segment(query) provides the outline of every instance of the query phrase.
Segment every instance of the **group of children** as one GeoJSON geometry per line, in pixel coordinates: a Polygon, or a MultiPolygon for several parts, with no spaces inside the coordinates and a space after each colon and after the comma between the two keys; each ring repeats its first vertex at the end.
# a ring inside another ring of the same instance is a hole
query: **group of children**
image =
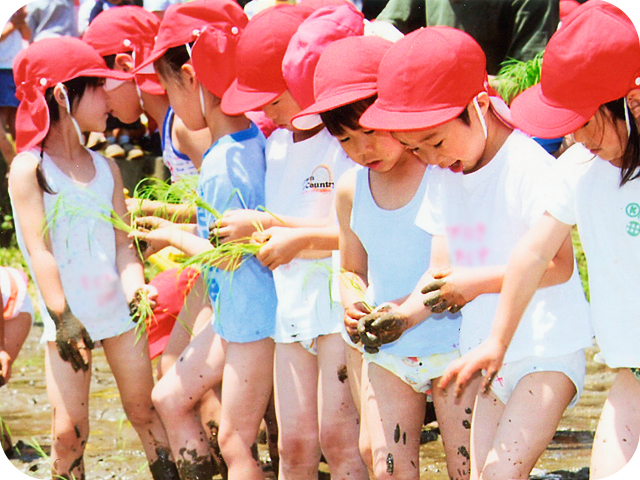
{"type": "MultiPolygon", "coordinates": [[[[20,246],[36,284],[45,328],[47,389],[53,412],[52,469],[62,478],[84,478],[83,453],[89,433],[88,400],[92,349],[99,340],[116,379],[125,412],[140,436],[154,479],[208,479],[220,471],[229,479],[262,479],[263,471],[252,447],[273,397],[278,431],[279,478],[316,478],[322,454],[333,478],[420,478],[419,440],[427,399],[433,400],[451,479],[525,479],[552,438],[564,410],[578,401],[584,382],[586,348],[595,336],[607,365],[620,369],[598,424],[592,455],[591,478],[603,478],[618,471],[635,453],[640,433],[637,295],[640,141],[639,134],[640,40],[625,1],[590,0],[567,17],[545,51],[541,84],[521,94],[509,109],[488,84],[485,55],[471,36],[450,27],[427,27],[393,42],[366,33],[364,16],[347,2],[314,0],[268,8],[249,19],[233,0],[197,0],[168,8],[161,22],[136,6],[103,11],[90,26],[83,41],[63,37],[36,42],[19,55],[14,65],[18,99],[17,155],[10,172],[10,190],[20,246]],[[197,174],[198,210],[125,200],[117,165],[83,146],[82,132],[103,130],[109,111],[127,121],[145,111],[163,125],[164,158],[175,180],[197,174]],[[171,245],[189,257],[204,258],[226,243],[259,244],[257,254],[203,265],[176,324],[154,383],[146,339],[137,343],[128,304],[144,294],[153,304],[159,296],[153,283],[147,284],[133,242],[145,241],[147,255],[171,245]],[[590,307],[581,289],[569,234],[577,224],[589,265],[590,307]],[[577,144],[556,161],[527,134],[555,138],[573,133],[577,144]],[[114,214],[128,220],[127,208],[144,212],[129,235],[100,219],[114,214]],[[61,212],[56,201],[60,196],[95,213],[79,216],[61,212]],[[277,127],[267,139],[252,119],[259,110],[277,127]]],[[[0,364],[6,377],[12,352],[0,342],[0,364]]]]}

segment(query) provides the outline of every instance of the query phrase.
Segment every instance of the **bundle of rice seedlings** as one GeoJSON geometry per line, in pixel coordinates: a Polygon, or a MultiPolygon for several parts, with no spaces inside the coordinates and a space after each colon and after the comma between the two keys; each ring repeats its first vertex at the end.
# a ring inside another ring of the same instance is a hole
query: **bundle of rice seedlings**
{"type": "Polygon", "coordinates": [[[147,290],[140,288],[135,293],[134,299],[130,302],[129,306],[132,320],[136,323],[135,332],[136,336],[135,341],[136,346],[145,334],[151,323],[155,318],[153,313],[153,309],[149,299],[147,290]]]}
{"type": "Polygon", "coordinates": [[[512,100],[520,93],[530,87],[540,82],[540,78],[543,54],[540,53],[532,59],[527,61],[521,61],[514,59],[509,59],[502,63],[500,70],[495,79],[495,88],[507,104],[511,104],[512,100]]]}

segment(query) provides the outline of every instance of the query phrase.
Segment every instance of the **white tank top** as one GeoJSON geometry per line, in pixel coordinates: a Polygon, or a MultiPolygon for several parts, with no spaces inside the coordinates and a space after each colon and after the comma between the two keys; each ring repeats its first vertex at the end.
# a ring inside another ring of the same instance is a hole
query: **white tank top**
{"type": "MultiPolygon", "coordinates": [[[[100,155],[89,150],[95,167],[95,176],[90,182],[83,184],[76,182],[62,172],[47,154],[43,155],[42,168],[47,182],[54,194],[42,193],[47,220],[52,217],[52,212],[57,209],[54,222],[49,222],[49,235],[68,307],[83,324],[94,341],[119,335],[134,326],[130,319],[129,311],[116,265],[115,230],[109,222],[99,218],[99,214],[110,215],[113,208],[112,200],[114,188],[114,181],[108,162],[100,155]]],[[[48,313],[38,287],[40,309],[45,327],[43,339],[47,341],[55,341],[55,326],[48,313]]],[[[18,243],[34,278],[32,264],[19,227],[19,219],[14,210],[18,243]]],[[[37,158],[40,151],[32,151],[37,158]]]]}
{"type": "MultiPolygon", "coordinates": [[[[393,210],[386,210],[379,207],[372,196],[369,181],[369,168],[358,169],[351,216],[351,228],[360,240],[368,255],[369,293],[375,305],[401,298],[412,292],[421,277],[429,267],[431,252],[431,235],[415,225],[415,219],[425,193],[430,169],[426,170],[420,185],[413,198],[403,207],[393,210]]],[[[433,315],[413,328],[408,330],[396,341],[381,348],[384,352],[400,356],[426,356],[439,353],[446,353],[458,349],[461,316],[448,314],[433,315]]]]}
{"type": "Polygon", "coordinates": [[[162,140],[163,161],[170,171],[172,183],[184,176],[191,175],[198,175],[199,172],[189,157],[183,153],[177,150],[173,144],[171,136],[172,127],[175,115],[174,110],[170,107],[167,111],[163,124],[161,142],[162,140]]]}

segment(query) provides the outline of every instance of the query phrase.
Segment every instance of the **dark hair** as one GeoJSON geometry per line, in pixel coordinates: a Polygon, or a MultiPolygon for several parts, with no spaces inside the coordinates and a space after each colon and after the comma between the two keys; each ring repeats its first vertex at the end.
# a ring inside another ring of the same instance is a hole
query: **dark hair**
{"type": "MultiPolygon", "coordinates": [[[[112,55],[103,56],[103,58],[106,64],[109,69],[114,69],[116,60],[117,54],[110,54],[112,55]]],[[[130,51],[126,52],[122,52],[131,55],[133,54],[133,51],[130,51]]]]}
{"type": "Polygon", "coordinates": [[[470,107],[466,106],[462,111],[457,118],[458,119],[462,121],[465,125],[469,126],[471,125],[469,112],[468,108],[470,107]]]}
{"type": "Polygon", "coordinates": [[[154,68],[158,74],[164,77],[172,77],[179,78],[179,73],[182,66],[190,60],[190,55],[185,45],[182,45],[170,48],[165,52],[163,56],[158,59],[154,62],[154,68]]]}
{"type": "MultiPolygon", "coordinates": [[[[97,77],[79,77],[62,83],[66,88],[70,106],[72,110],[78,103],[83,96],[87,88],[96,88],[103,80],[97,77]]],[[[45,99],[49,112],[50,125],[56,123],[60,120],[60,113],[59,106],[54,96],[54,88],[52,87],[45,91],[45,99]]],[[[40,160],[36,172],[37,181],[42,190],[50,194],[54,194],[51,188],[46,181],[42,168],[42,162],[45,145],[46,135],[40,145],[41,149],[40,154],[40,160]]]]}
{"type": "Polygon", "coordinates": [[[621,158],[621,176],[620,187],[630,181],[640,177],[640,137],[636,123],[635,118],[626,103],[624,98],[618,99],[603,105],[612,115],[615,120],[619,120],[625,123],[625,108],[629,119],[629,134],[625,148],[621,158]]]}
{"type": "Polygon", "coordinates": [[[373,104],[377,97],[375,94],[372,96],[325,112],[319,113],[324,124],[331,135],[336,136],[341,135],[345,133],[345,127],[354,130],[360,129],[359,119],[369,106],[373,104]]]}

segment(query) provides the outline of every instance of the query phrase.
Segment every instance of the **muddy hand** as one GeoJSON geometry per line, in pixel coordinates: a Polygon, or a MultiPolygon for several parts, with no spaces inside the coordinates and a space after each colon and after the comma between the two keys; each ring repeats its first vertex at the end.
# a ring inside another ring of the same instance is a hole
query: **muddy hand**
{"type": "Polygon", "coordinates": [[[359,336],[364,346],[376,351],[380,346],[397,340],[408,327],[409,321],[406,316],[393,311],[391,306],[384,304],[377,308],[370,314],[359,320],[358,327],[359,336]]]}
{"type": "Polygon", "coordinates": [[[466,303],[464,297],[457,292],[452,284],[442,279],[436,279],[424,287],[421,291],[425,296],[423,300],[424,305],[429,308],[434,313],[442,313],[447,310],[453,313],[459,312],[466,303]]]}
{"type": "Polygon", "coordinates": [[[89,334],[78,318],[71,312],[68,306],[65,306],[65,311],[59,316],[49,310],[49,312],[56,324],[56,343],[58,351],[62,360],[70,363],[75,372],[79,370],[88,371],[90,359],[89,350],[94,349],[94,344],[89,334]]]}
{"type": "Polygon", "coordinates": [[[372,312],[372,308],[364,301],[357,301],[352,306],[345,308],[345,319],[344,321],[347,332],[351,341],[355,344],[360,343],[360,335],[358,329],[358,323],[360,318],[372,312]]]}

